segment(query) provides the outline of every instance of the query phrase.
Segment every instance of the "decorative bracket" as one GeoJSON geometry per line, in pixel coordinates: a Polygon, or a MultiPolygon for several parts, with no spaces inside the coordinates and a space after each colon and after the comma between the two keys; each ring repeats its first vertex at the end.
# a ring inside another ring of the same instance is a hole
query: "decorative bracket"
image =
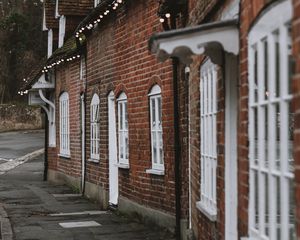
{"type": "Polygon", "coordinates": [[[164,61],[172,57],[177,57],[183,64],[190,64],[192,61],[192,55],[199,55],[204,54],[210,57],[213,62],[219,64],[222,62],[222,50],[229,54],[238,55],[239,53],[239,41],[238,20],[227,20],[225,21],[221,21],[183,29],[169,31],[156,34],[152,36],[149,42],[149,47],[152,53],[155,53],[157,57],[160,61],[164,61]]]}

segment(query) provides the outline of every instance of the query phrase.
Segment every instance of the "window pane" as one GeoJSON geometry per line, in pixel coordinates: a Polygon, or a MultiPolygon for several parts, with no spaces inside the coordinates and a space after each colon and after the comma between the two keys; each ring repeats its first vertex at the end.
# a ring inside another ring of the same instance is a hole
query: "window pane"
{"type": "Polygon", "coordinates": [[[159,132],[159,141],[160,139],[159,148],[159,156],[160,164],[163,164],[163,143],[162,132],[159,132]]]}
{"type": "Polygon", "coordinates": [[[264,74],[265,72],[264,78],[265,94],[265,99],[268,99],[269,95],[268,80],[268,64],[269,66],[268,61],[268,43],[265,39],[264,44],[264,58],[265,62],[264,69],[264,74]]]}
{"type": "Polygon", "coordinates": [[[119,103],[120,115],[120,119],[119,126],[120,124],[120,129],[123,130],[123,117],[124,119],[123,112],[123,104],[121,103],[119,103]]]}
{"type": "Polygon", "coordinates": [[[254,144],[253,142],[254,146],[254,164],[257,165],[258,165],[258,112],[257,107],[254,107],[254,144]]]}
{"type": "Polygon", "coordinates": [[[276,40],[275,47],[276,66],[276,80],[275,84],[276,88],[275,86],[276,91],[275,96],[278,97],[280,96],[280,66],[281,68],[280,63],[280,48],[278,32],[276,32],[275,35],[276,40]]]}
{"type": "Polygon", "coordinates": [[[162,129],[162,106],[161,97],[159,97],[157,98],[158,102],[158,115],[159,125],[159,129],[162,129]]]}
{"type": "Polygon", "coordinates": [[[156,104],[155,103],[155,98],[151,98],[151,104],[152,118],[152,127],[155,128],[156,126],[156,113],[155,108],[156,104]]]}
{"type": "Polygon", "coordinates": [[[152,133],[153,139],[153,159],[154,157],[153,161],[156,165],[157,163],[157,136],[156,134],[158,133],[154,132],[152,133]]]}
{"type": "Polygon", "coordinates": [[[128,159],[129,157],[129,147],[128,136],[128,132],[126,132],[125,135],[125,146],[126,150],[125,148],[125,155],[126,153],[125,158],[128,159]]]}
{"type": "Polygon", "coordinates": [[[280,161],[280,108],[279,104],[276,104],[276,147],[275,145],[276,149],[276,166],[279,171],[280,169],[280,164],[281,166],[280,161]]]}
{"type": "Polygon", "coordinates": [[[290,101],[289,106],[289,119],[288,123],[289,131],[289,137],[288,144],[289,144],[288,148],[288,152],[289,170],[290,172],[294,172],[294,163],[293,154],[293,150],[294,142],[293,144],[294,139],[294,135],[293,137],[294,131],[294,112],[293,105],[290,101]]]}
{"type": "Polygon", "coordinates": [[[258,100],[258,54],[256,49],[255,48],[254,57],[254,101],[257,102],[258,100]]]}
{"type": "Polygon", "coordinates": [[[127,106],[127,102],[124,102],[124,112],[125,122],[125,126],[124,126],[127,131],[128,128],[128,117],[127,106]]]}
{"type": "Polygon", "coordinates": [[[124,146],[123,139],[123,135],[121,132],[119,135],[119,140],[120,150],[119,148],[120,154],[120,158],[123,159],[124,159],[124,146]]]}

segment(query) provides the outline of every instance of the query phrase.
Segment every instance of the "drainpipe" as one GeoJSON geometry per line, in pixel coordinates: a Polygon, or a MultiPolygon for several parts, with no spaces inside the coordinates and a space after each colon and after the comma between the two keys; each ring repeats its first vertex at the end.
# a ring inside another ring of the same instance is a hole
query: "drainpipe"
{"type": "Polygon", "coordinates": [[[181,166],[180,162],[181,158],[181,149],[180,138],[179,115],[179,107],[178,84],[178,61],[177,57],[172,59],[173,71],[173,92],[174,114],[174,144],[175,162],[174,166],[175,176],[175,194],[176,216],[176,240],[180,240],[181,238],[181,226],[180,222],[181,218],[181,175],[180,170],[181,166]]]}
{"type": "Polygon", "coordinates": [[[88,69],[87,68],[87,51],[86,54],[82,56],[84,56],[85,71],[84,82],[84,93],[82,97],[83,97],[84,111],[84,116],[83,122],[84,120],[84,125],[82,131],[84,131],[84,149],[81,151],[84,151],[83,156],[84,154],[83,163],[84,163],[83,170],[83,175],[82,192],[83,197],[85,193],[86,177],[86,111],[86,98],[88,93],[87,86],[88,69]]]}
{"type": "Polygon", "coordinates": [[[85,144],[85,135],[86,131],[85,126],[86,126],[85,119],[85,93],[83,93],[80,98],[81,98],[81,121],[82,119],[81,126],[81,136],[82,144],[81,142],[82,150],[82,176],[81,187],[82,195],[84,196],[85,189],[86,167],[85,161],[86,157],[85,144]]]}
{"type": "MultiPolygon", "coordinates": [[[[180,132],[179,108],[178,79],[178,68],[179,62],[178,58],[172,58],[173,76],[173,87],[174,121],[174,144],[175,162],[174,166],[175,176],[175,204],[176,208],[175,212],[176,216],[176,227],[175,231],[176,235],[176,240],[180,240],[181,238],[181,182],[181,162],[180,164],[181,159],[181,155],[180,132]]],[[[176,13],[171,15],[170,23],[171,29],[176,29],[176,13]]]]}
{"type": "Polygon", "coordinates": [[[44,118],[45,124],[45,141],[44,145],[45,143],[44,149],[45,147],[44,158],[44,171],[43,180],[46,181],[47,181],[48,171],[48,147],[49,131],[49,122],[48,117],[46,111],[45,112],[45,120],[44,118]]]}

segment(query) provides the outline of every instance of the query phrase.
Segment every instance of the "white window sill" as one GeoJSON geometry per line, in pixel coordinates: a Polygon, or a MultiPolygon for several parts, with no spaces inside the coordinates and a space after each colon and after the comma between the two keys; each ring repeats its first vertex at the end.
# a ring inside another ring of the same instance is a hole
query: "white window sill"
{"type": "Polygon", "coordinates": [[[63,154],[62,153],[58,154],[59,157],[67,159],[70,159],[72,157],[68,154],[63,154]]]}
{"type": "Polygon", "coordinates": [[[209,209],[200,201],[196,203],[196,205],[197,209],[203,213],[210,221],[215,222],[217,220],[217,216],[216,212],[214,212],[209,209]]]}
{"type": "Polygon", "coordinates": [[[90,158],[89,160],[88,158],[88,162],[99,163],[99,159],[90,158]]]}
{"type": "Polygon", "coordinates": [[[156,175],[160,175],[161,176],[165,174],[164,171],[164,170],[151,169],[147,169],[146,172],[146,173],[156,175]]]}
{"type": "Polygon", "coordinates": [[[119,163],[115,164],[115,166],[119,167],[117,168],[125,169],[129,169],[130,168],[129,164],[119,163]]]}

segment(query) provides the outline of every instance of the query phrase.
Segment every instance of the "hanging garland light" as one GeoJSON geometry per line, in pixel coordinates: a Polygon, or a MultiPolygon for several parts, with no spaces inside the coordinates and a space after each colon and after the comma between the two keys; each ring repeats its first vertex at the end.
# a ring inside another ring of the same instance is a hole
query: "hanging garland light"
{"type": "Polygon", "coordinates": [[[83,27],[75,33],[76,38],[79,38],[80,41],[83,38],[79,35],[83,34],[84,31],[88,31],[93,29],[93,28],[97,27],[100,22],[113,11],[117,9],[117,8],[121,6],[121,4],[125,2],[125,0],[115,0],[110,4],[100,13],[96,19],[97,20],[92,20],[92,21],[88,23],[83,27]]]}

